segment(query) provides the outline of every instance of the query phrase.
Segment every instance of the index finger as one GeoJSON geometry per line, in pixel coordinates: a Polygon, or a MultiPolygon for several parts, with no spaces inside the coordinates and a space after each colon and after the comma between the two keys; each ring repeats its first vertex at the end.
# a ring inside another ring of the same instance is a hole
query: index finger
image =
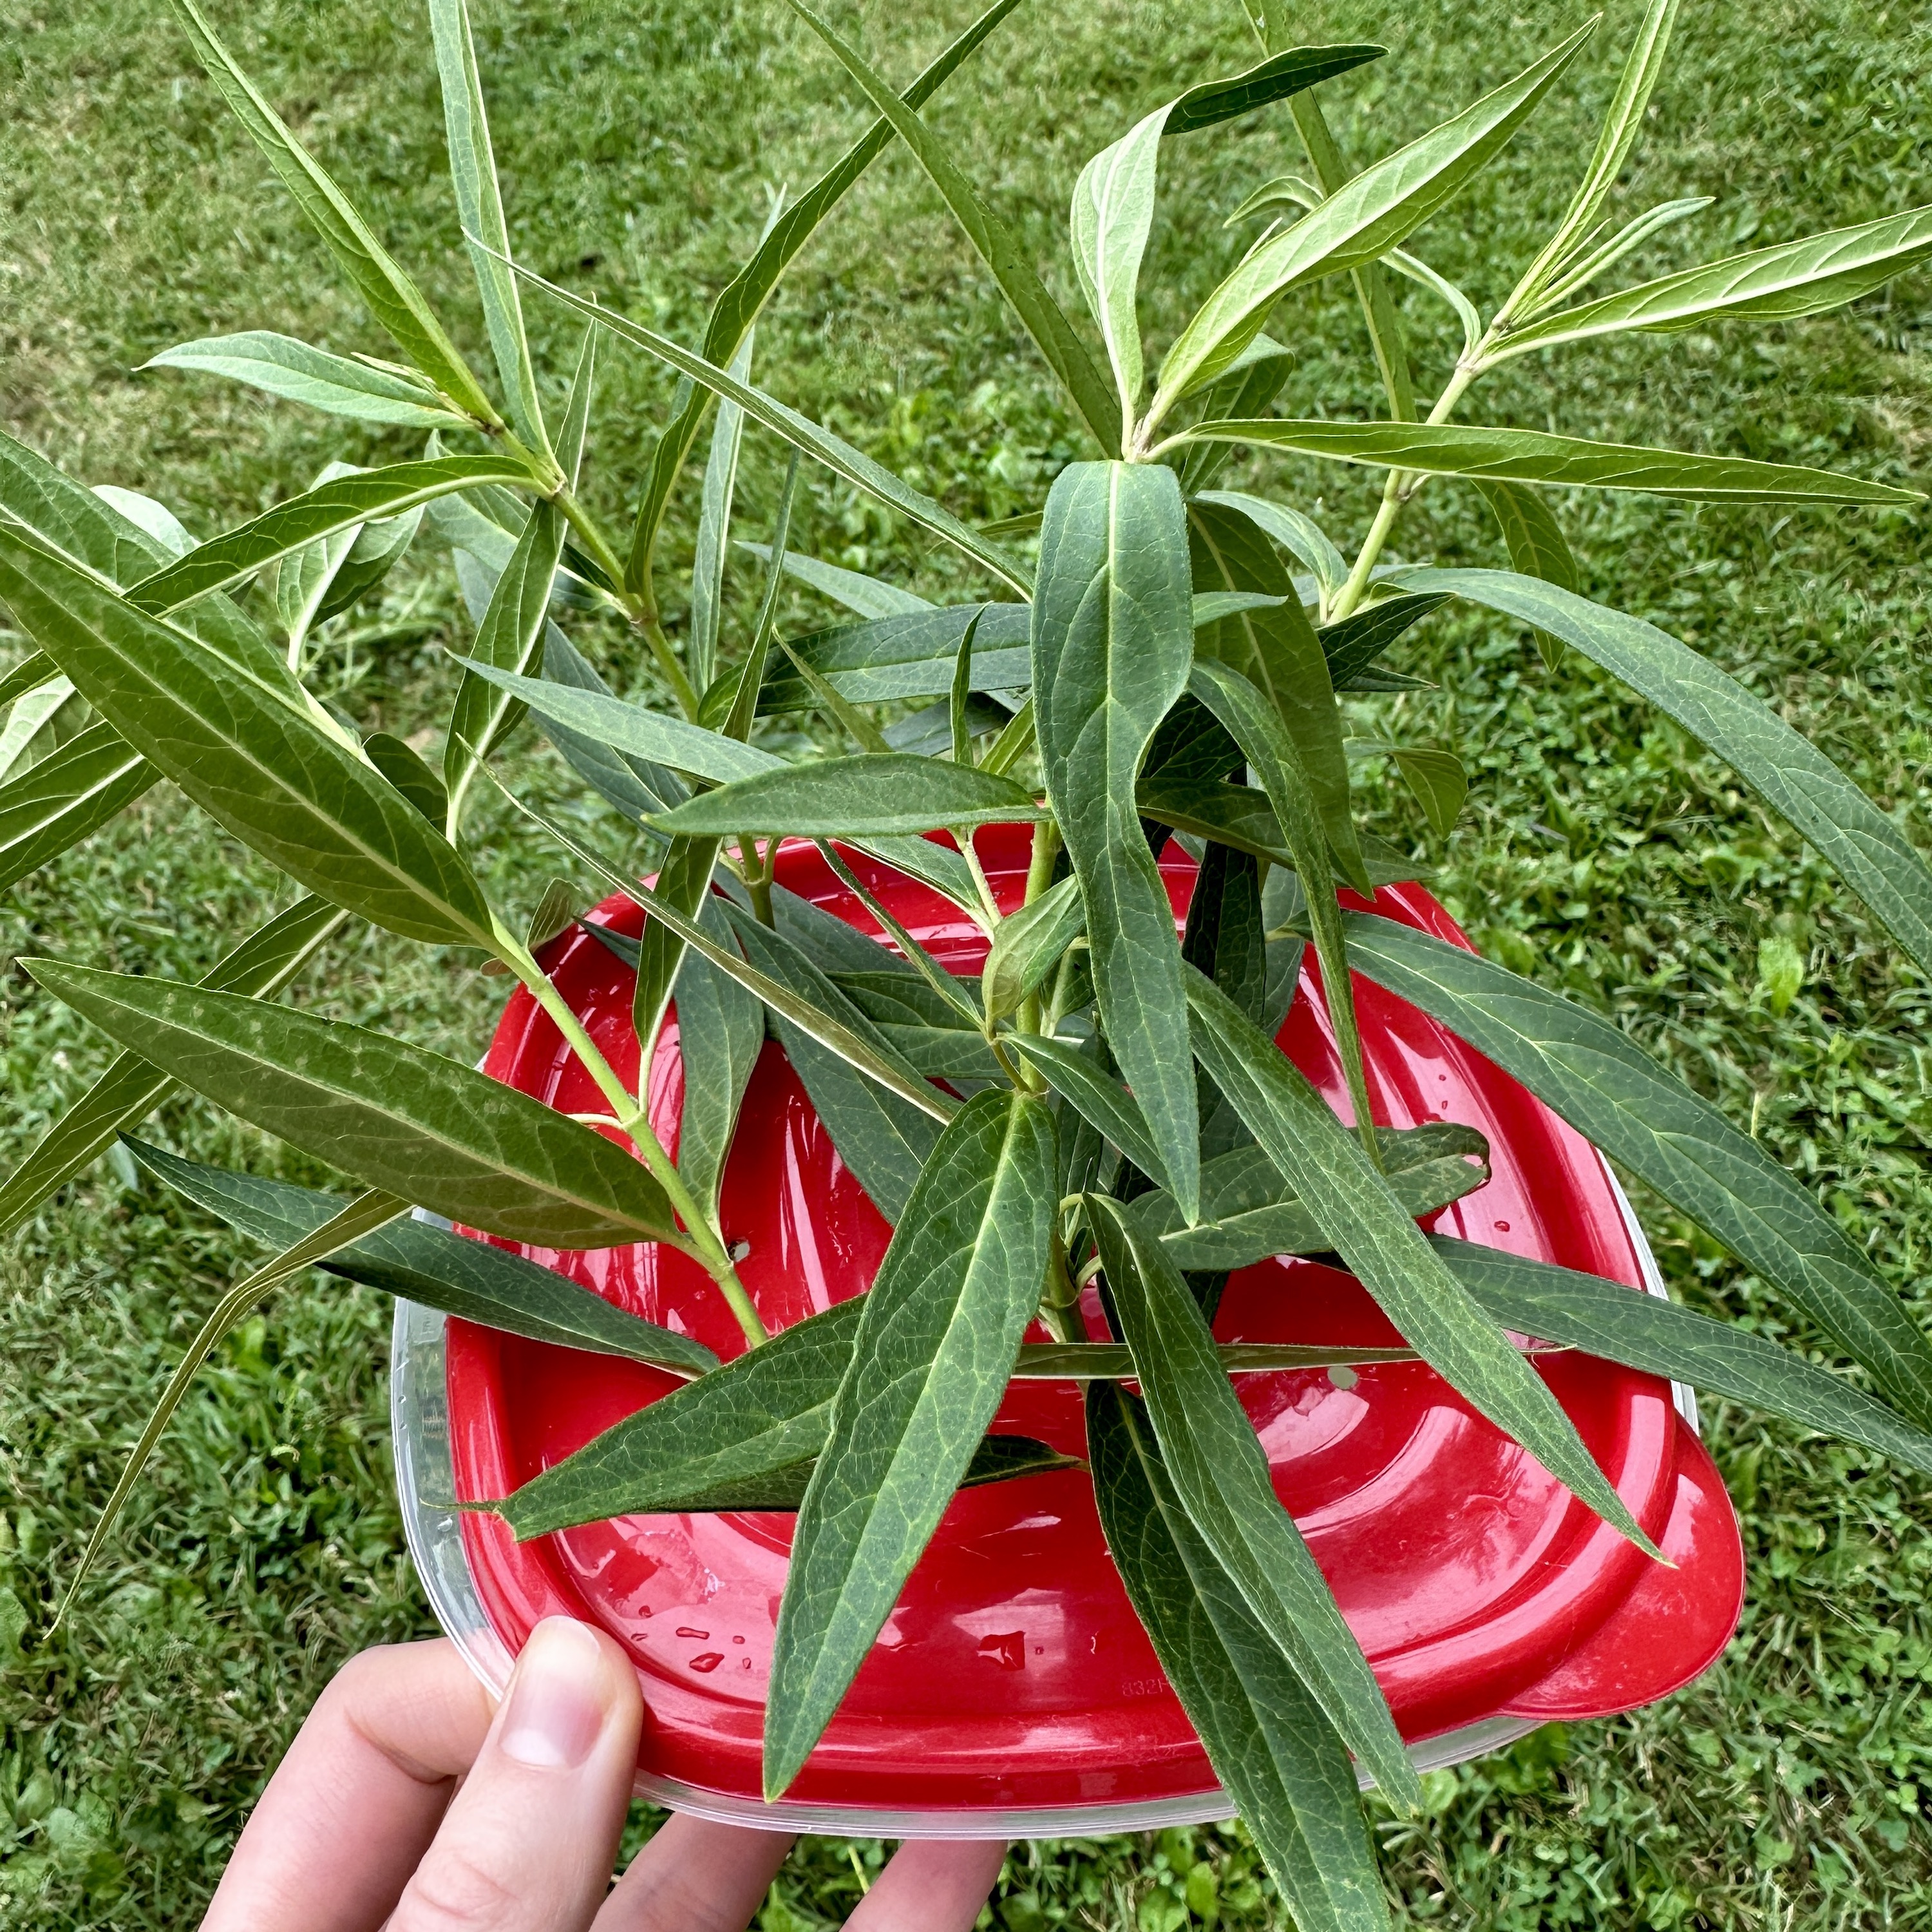
{"type": "Polygon", "coordinates": [[[443,1640],[371,1649],[349,1660],[323,1692],[250,1815],[203,1922],[202,1932],[371,1932],[388,1916],[434,1835],[459,1778],[476,1759],[490,1724],[490,1703],[451,1643],[443,1640]]]}

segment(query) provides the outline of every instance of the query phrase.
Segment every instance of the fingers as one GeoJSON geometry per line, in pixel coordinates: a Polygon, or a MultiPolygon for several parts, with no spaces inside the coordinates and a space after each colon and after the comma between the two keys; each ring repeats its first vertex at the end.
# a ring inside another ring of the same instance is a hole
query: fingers
{"type": "Polygon", "coordinates": [[[846,1922],[847,1932],[969,1932],[998,1877],[1007,1848],[1006,1841],[913,1841],[904,1842],[846,1922]]]}
{"type": "Polygon", "coordinates": [[[595,1920],[594,1932],[742,1932],[760,1904],[794,1840],[791,1834],[712,1823],[678,1814],[662,1827],[638,1854],[595,1920]]]}
{"type": "Polygon", "coordinates": [[[471,1770],[397,1905],[389,1932],[581,1932],[590,1926],[605,1894],[634,1776],[642,1706],[634,1670],[613,1639],[571,1618],[551,1618],[537,1625],[520,1658],[508,1693],[471,1770]]]}
{"type": "Polygon", "coordinates": [[[442,1817],[458,1775],[467,1769],[482,1746],[490,1720],[488,1700],[451,1644],[440,1641],[367,1651],[349,1661],[326,1689],[249,1818],[203,1923],[203,1932],[368,1932],[390,1912],[442,1817]]]}

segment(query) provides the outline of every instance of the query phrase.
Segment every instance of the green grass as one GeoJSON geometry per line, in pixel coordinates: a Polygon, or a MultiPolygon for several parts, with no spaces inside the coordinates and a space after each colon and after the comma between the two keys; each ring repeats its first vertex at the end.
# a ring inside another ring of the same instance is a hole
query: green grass
{"type": "MultiPolygon", "coordinates": [[[[220,1351],[172,1432],[74,1621],[44,1641],[52,1605],[127,1442],[208,1302],[245,1258],[199,1220],[106,1161],[0,1257],[0,1922],[130,1928],[190,1922],[241,1820],[302,1712],[350,1651],[426,1628],[390,1493],[384,1376],[386,1305],[338,1284],[286,1293],[220,1351]]],[[[1708,1438],[1745,1519],[1750,1598],[1738,1636],[1718,1668],[1666,1705],[1623,1719],[1551,1729],[1496,1759],[1429,1779],[1424,1825],[1379,1822],[1390,1888],[1409,1921],[1462,1927],[1906,1928],[1932,1922],[1928,1495],[1924,1483],[1720,1405],[1706,1404],[1708,1438]]],[[[1442,689],[1391,706],[1406,734],[1436,736],[1468,760],[1470,806],[1434,858],[1439,890],[1503,958],[1612,1014],[1791,1161],[1909,1294],[1926,1274],[1932,996],[1787,829],[1742,796],[1727,772],[1574,660],[1549,675],[1506,627],[1442,617],[1404,647],[1442,689]],[[1784,939],[1806,961],[1788,1011],[1760,982],[1760,944],[1784,939]]],[[[407,445],[176,374],[130,372],[169,344],[224,329],[274,326],[334,346],[381,350],[157,5],[0,0],[0,421],[88,481],[146,489],[206,535],[291,491],[329,459],[406,454],[407,445]]],[[[477,29],[518,248],[541,270],[694,338],[708,296],[749,244],[767,184],[806,182],[859,124],[829,61],[767,1],[478,6],[477,29]]],[[[1922,515],[1695,511],[1636,499],[1564,506],[1592,593],[1658,618],[1744,678],[1932,842],[1931,520],[1922,515]]],[[[944,211],[901,156],[881,164],[779,293],[760,350],[771,384],[970,518],[1032,502],[1078,442],[944,211]]],[[[1704,192],[1717,204],[1639,269],[1767,242],[1932,200],[1924,14],[1858,0],[1716,0],[1689,10],[1619,208],[1704,192]]],[[[1510,365],[1464,416],[1926,478],[1932,280],[1922,272],[1848,314],[1752,335],[1737,327],[1510,365]]],[[[0,1034],[9,1164],[104,1059],[106,1049],[10,962],[56,950],[121,968],[198,971],[275,897],[278,883],[164,787],[110,833],[10,896],[0,1034]]],[[[1070,298],[1060,241],[1077,166],[1134,118],[1199,76],[1250,57],[1231,0],[1024,8],[946,92],[932,116],[1070,298]]],[[[336,4],[223,6],[219,22],[268,92],[362,201],[466,340],[480,343],[442,163],[435,86],[422,14],[336,4]]],[[[1305,38],[1385,38],[1392,58],[1334,90],[1338,130],[1359,160],[1382,153],[1499,80],[1574,24],[1579,9],[1437,0],[1300,10],[1305,38]]],[[[996,1907],[1010,1932],[1044,1924],[1170,1931],[1216,1881],[1227,1925],[1281,1924],[1238,1829],[1020,1848],[996,1907]]],[[[1625,0],[1558,98],[1502,162],[1424,234],[1425,252],[1491,302],[1561,209],[1635,10],[1625,0]]],[[[439,645],[460,640],[446,569],[428,559],[350,621],[322,682],[369,726],[431,725],[447,700],[439,645]]],[[[1206,272],[1181,267],[1244,193],[1296,160],[1280,110],[1173,147],[1144,286],[1150,334],[1164,339],[1206,272]]],[[[472,1054],[490,1026],[501,985],[460,961],[367,934],[344,941],[298,997],[472,1054]]],[[[1360,325],[1346,288],[1324,286],[1280,318],[1301,361],[1286,400],[1296,410],[1373,407],[1360,325]]],[[[944,591],[948,561],[821,476],[796,541],[944,591]]],[[[590,488],[616,515],[669,386],[615,347],[604,361],[590,488]]],[[[1672,1287],[1692,1304],[1815,1340],[1654,1200],[1641,1203],[1672,1287]]],[[[784,1877],[765,1923],[815,1925],[847,1908],[861,1882],[847,1846],[815,1840],[784,1877]]],[[[920,1],[841,10],[891,73],[908,74],[965,15],[920,1]]],[[[1416,502],[1396,547],[1498,561],[1500,549],[1468,493],[1436,485],[1416,502]]],[[[158,1125],[200,1156],[304,1174],[296,1158],[207,1110],[177,1102],[158,1125]]],[[[1362,472],[1274,465],[1332,526],[1359,531],[1373,481],[1362,472]]],[[[494,885],[526,908],[541,894],[548,857],[496,824],[487,856],[494,885]]],[[[1428,382],[1453,344],[1444,318],[1405,298],[1428,382]]],[[[746,484],[754,524],[774,501],[779,460],[754,437],[746,484]]],[[[532,304],[548,380],[560,390],[574,336],[532,304]]],[[[566,796],[555,762],[526,748],[518,781],[566,796]]],[[[1414,814],[1368,783],[1381,829],[1408,837],[1414,814]]],[[[634,682],[622,640],[583,634],[634,682]]]]}

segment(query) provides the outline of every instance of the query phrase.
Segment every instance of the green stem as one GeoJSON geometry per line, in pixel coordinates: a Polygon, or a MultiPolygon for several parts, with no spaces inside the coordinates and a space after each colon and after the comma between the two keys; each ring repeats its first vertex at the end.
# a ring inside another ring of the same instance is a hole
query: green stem
{"type": "MultiPolygon", "coordinates": [[[[1050,886],[1060,842],[1058,824],[1049,820],[1035,826],[1023,904],[1030,905],[1050,886]]],[[[1036,1034],[1040,1031],[1041,1004],[1038,992],[1026,997],[1015,1016],[1014,1026],[1021,1032],[1036,1034]]]]}
{"type": "MultiPolygon", "coordinates": [[[[1328,616],[1331,624],[1354,612],[1367,592],[1372,572],[1402,508],[1426,478],[1392,470],[1386,482],[1382,500],[1346,583],[1328,616]]],[[[1459,361],[1453,376],[1426,418],[1431,426],[1444,422],[1481,370],[1482,356],[1495,338],[1493,327],[1474,353],[1459,361]]]]}
{"type": "Polygon", "coordinates": [[[968,867],[986,916],[980,922],[989,934],[997,928],[1003,916],[976,851],[972,836],[973,828],[955,829],[953,835],[968,867]]]}
{"type": "Polygon", "coordinates": [[[656,1133],[646,1112],[599,1051],[578,1017],[526,950],[496,920],[496,954],[520,980],[555,1024],[604,1095],[622,1130],[632,1138],[647,1168],[660,1184],[686,1230],[686,1239],[670,1244],[700,1262],[723,1294],[750,1346],[757,1347],[770,1336],[717,1232],[709,1224],[656,1133]]]}
{"type": "Polygon", "coordinates": [[[776,836],[770,841],[770,849],[761,860],[754,835],[740,834],[740,873],[748,894],[754,916],[766,928],[776,928],[771,892],[778,839],[776,836]]]}

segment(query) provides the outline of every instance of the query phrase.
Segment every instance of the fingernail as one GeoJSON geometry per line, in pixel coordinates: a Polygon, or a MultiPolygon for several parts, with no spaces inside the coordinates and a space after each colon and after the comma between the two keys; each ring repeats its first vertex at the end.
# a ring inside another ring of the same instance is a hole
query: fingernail
{"type": "Polygon", "coordinates": [[[574,1768],[585,1762],[596,1741],[607,1714],[608,1689],[601,1648],[592,1630],[570,1618],[552,1617],[536,1625],[518,1660],[499,1745],[505,1756],[535,1768],[574,1768]]]}

